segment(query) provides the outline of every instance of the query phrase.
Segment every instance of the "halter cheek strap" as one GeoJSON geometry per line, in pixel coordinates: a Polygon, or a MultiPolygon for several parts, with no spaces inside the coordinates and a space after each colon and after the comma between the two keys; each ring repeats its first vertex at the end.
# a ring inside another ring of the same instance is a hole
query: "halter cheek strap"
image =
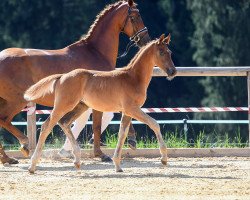
{"type": "MultiPolygon", "coordinates": [[[[135,33],[134,35],[130,37],[130,40],[136,43],[138,43],[141,39],[140,34],[148,31],[147,27],[145,27],[135,33]]],[[[131,17],[130,15],[132,11],[132,9],[133,8],[129,7],[128,12],[128,14],[125,21],[123,28],[122,27],[121,32],[124,32],[126,26],[129,18],[131,17]]],[[[132,25],[134,26],[133,22],[132,25]]],[[[133,28],[134,30],[134,27],[133,28]]]]}
{"type": "MultiPolygon", "coordinates": [[[[141,34],[145,32],[149,32],[148,31],[147,27],[145,27],[135,33],[134,35],[129,38],[130,40],[130,41],[126,48],[126,51],[120,56],[117,58],[122,58],[126,56],[131,47],[135,46],[144,36],[141,37],[141,34]]],[[[130,15],[132,10],[131,7],[129,7],[128,12],[128,14],[125,21],[123,28],[122,27],[121,32],[124,32],[124,30],[127,24],[128,20],[131,16],[130,15]]],[[[133,28],[134,30],[134,25],[132,22],[133,28]]]]}

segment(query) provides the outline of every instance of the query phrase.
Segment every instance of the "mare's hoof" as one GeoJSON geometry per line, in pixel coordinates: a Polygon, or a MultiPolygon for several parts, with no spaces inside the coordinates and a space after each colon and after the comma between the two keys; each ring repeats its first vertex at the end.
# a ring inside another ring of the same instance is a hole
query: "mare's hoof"
{"type": "Polygon", "coordinates": [[[128,139],[127,143],[128,141],[128,145],[132,150],[136,150],[136,144],[137,146],[136,140],[132,139],[128,139]]]}
{"type": "Polygon", "coordinates": [[[29,157],[29,150],[27,145],[22,145],[20,149],[21,153],[26,157],[29,157]]]}
{"type": "Polygon", "coordinates": [[[161,162],[163,165],[167,165],[167,161],[163,160],[161,160],[161,162]]]}
{"type": "Polygon", "coordinates": [[[112,162],[112,160],[109,156],[105,155],[101,156],[101,161],[104,162],[112,162]]]}
{"type": "Polygon", "coordinates": [[[7,163],[11,165],[13,164],[17,164],[20,162],[18,160],[14,158],[4,157],[2,158],[1,159],[2,164],[6,164],[7,163]]]}

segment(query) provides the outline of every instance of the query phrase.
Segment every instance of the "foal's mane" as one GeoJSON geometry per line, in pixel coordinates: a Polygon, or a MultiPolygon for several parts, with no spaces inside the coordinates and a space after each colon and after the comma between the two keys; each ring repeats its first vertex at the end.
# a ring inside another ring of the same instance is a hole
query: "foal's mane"
{"type": "Polygon", "coordinates": [[[150,46],[158,40],[153,40],[147,44],[140,49],[130,62],[127,66],[128,67],[123,67],[126,68],[132,68],[130,67],[134,66],[134,64],[140,55],[143,54],[144,51],[150,47],[148,46],[150,46]]]}
{"type": "Polygon", "coordinates": [[[97,25],[106,15],[108,13],[116,8],[116,7],[122,5],[120,4],[127,2],[123,0],[121,0],[113,4],[108,5],[97,15],[95,20],[91,26],[90,27],[88,31],[85,35],[81,37],[81,40],[88,40],[91,35],[94,31],[97,26],[97,25]]]}

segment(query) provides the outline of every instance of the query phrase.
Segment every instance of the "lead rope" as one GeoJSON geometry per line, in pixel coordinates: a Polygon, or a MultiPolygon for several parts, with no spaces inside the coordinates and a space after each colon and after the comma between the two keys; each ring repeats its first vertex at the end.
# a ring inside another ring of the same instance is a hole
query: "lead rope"
{"type": "Polygon", "coordinates": [[[126,57],[129,51],[132,47],[136,46],[136,43],[134,41],[130,41],[128,45],[127,46],[125,51],[122,55],[118,56],[118,59],[121,59],[125,57],[125,55],[126,57]]]}
{"type": "Polygon", "coordinates": [[[130,36],[130,41],[126,48],[126,50],[122,55],[118,56],[118,59],[124,58],[128,53],[131,48],[135,46],[136,46],[136,44],[144,37],[140,38],[140,34],[144,32],[148,31],[147,27],[144,27],[144,28],[140,30],[131,37],[130,36]]]}

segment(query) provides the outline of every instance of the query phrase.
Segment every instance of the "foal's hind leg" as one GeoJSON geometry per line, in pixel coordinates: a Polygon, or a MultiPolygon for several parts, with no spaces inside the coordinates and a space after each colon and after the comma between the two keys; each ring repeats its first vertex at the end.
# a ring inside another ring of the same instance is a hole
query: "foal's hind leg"
{"type": "Polygon", "coordinates": [[[93,124],[94,142],[94,156],[99,157],[100,157],[103,162],[111,162],[112,160],[109,156],[103,153],[100,148],[101,132],[102,119],[103,113],[95,110],[93,110],[93,115],[92,113],[93,120],[93,124]]]}
{"type": "Polygon", "coordinates": [[[55,93],[55,104],[53,109],[49,117],[42,126],[41,131],[37,145],[34,153],[31,159],[31,165],[29,168],[30,173],[34,173],[36,166],[37,163],[41,156],[42,150],[43,145],[47,137],[52,129],[60,119],[68,113],[72,111],[79,103],[80,99],[80,96],[77,96],[79,90],[69,90],[65,94],[65,88],[61,85],[59,85],[55,93]],[[67,98],[69,97],[75,97],[73,98],[67,98]]]}
{"type": "Polygon", "coordinates": [[[63,116],[66,113],[60,112],[62,111],[58,112],[54,110],[53,110],[51,114],[43,124],[41,128],[41,131],[37,145],[33,155],[32,154],[31,161],[31,165],[28,170],[29,170],[30,173],[34,173],[36,168],[36,165],[41,156],[42,152],[43,144],[44,146],[45,141],[52,129],[56,124],[63,116]]]}
{"type": "Polygon", "coordinates": [[[81,155],[80,148],[78,144],[75,139],[70,127],[73,122],[84,112],[89,109],[88,108],[85,103],[80,102],[73,110],[65,115],[59,122],[60,127],[61,127],[68,138],[70,142],[73,149],[73,153],[75,158],[74,163],[77,169],[81,168],[80,167],[80,161],[81,155]]]}

